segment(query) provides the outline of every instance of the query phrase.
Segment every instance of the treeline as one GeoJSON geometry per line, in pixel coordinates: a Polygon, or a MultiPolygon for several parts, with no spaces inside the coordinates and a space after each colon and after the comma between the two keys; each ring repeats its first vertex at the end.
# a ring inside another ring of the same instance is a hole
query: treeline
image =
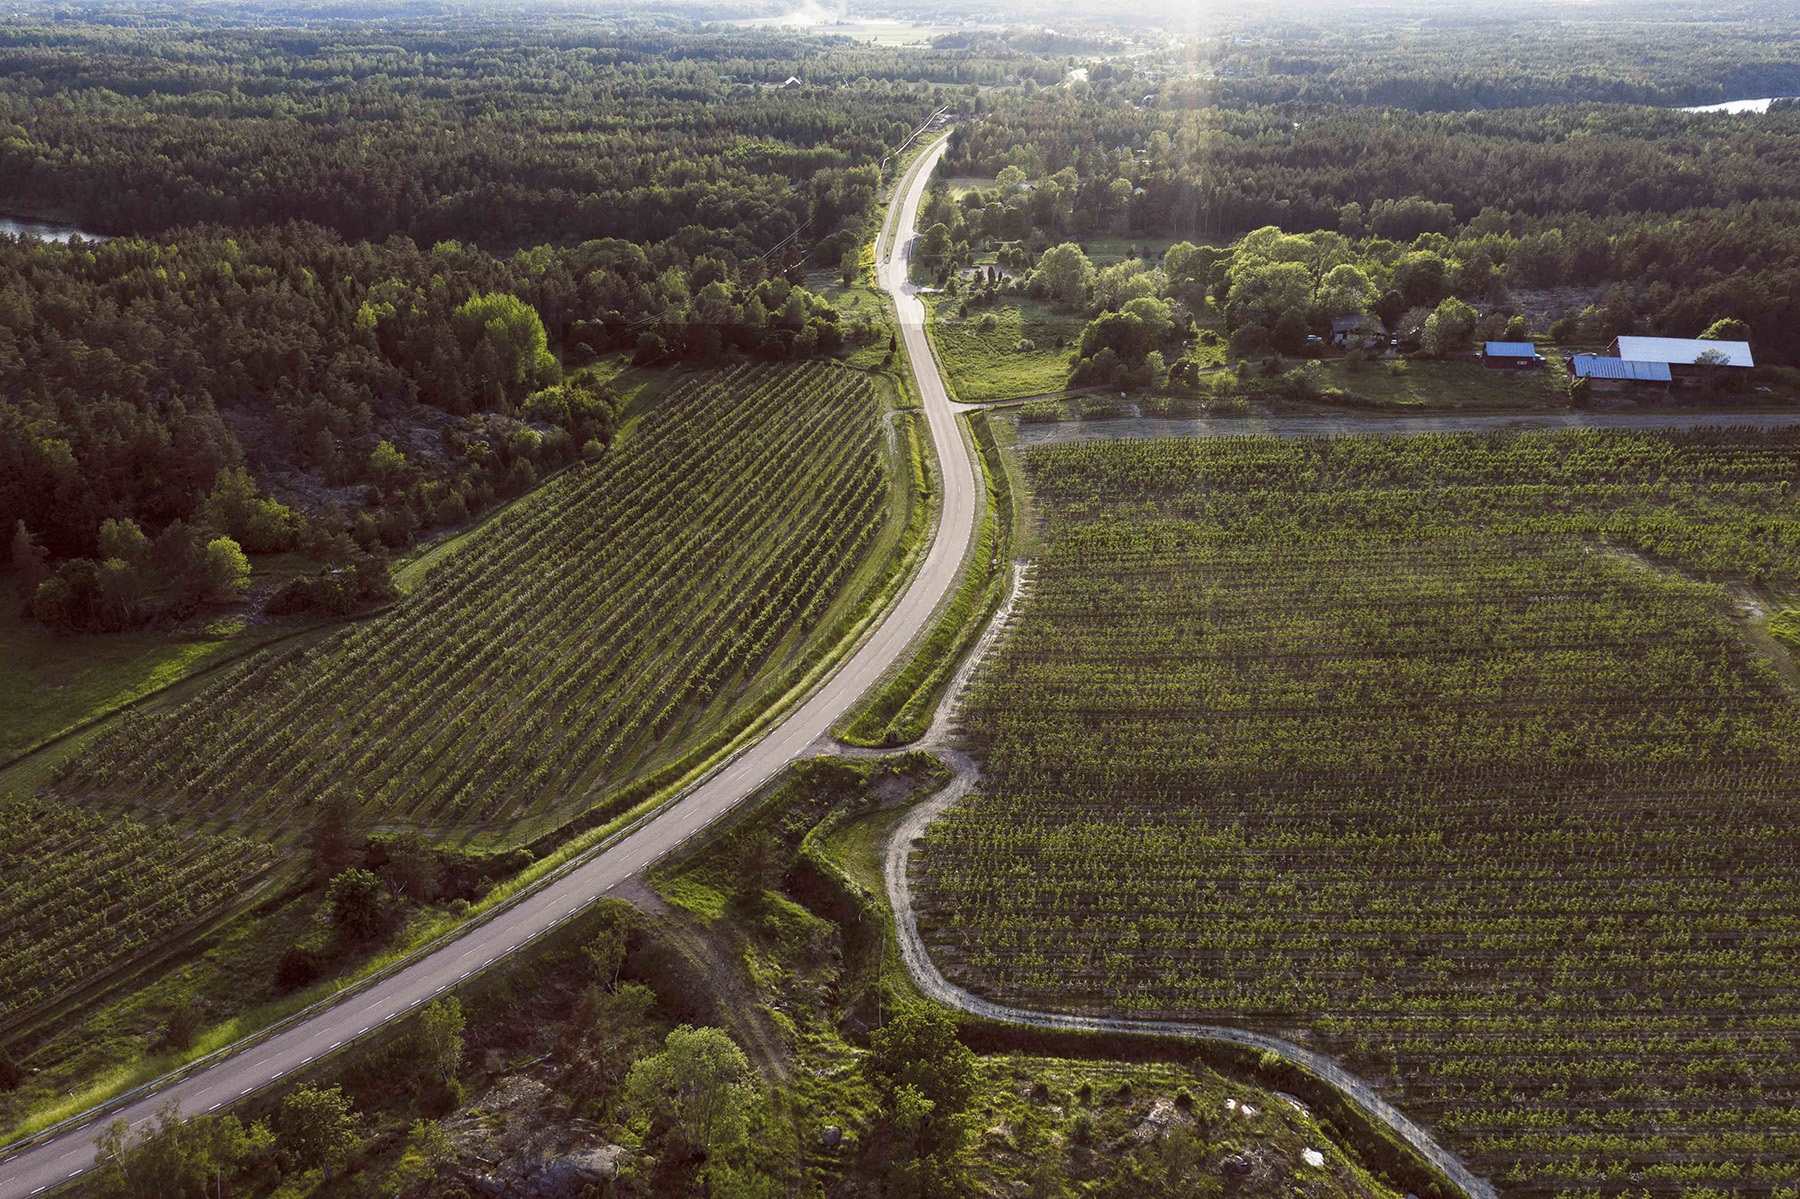
{"type": "Polygon", "coordinates": [[[1755,119],[1591,105],[1455,114],[1424,114],[1344,108],[1170,109],[1133,107],[1113,87],[1002,94],[976,121],[957,127],[946,161],[946,174],[990,177],[1015,164],[1033,181],[1074,173],[1052,200],[1032,198],[1033,212],[1052,220],[1051,234],[1112,231],[1229,237],[1272,223],[1302,231],[1376,219],[1378,209],[1415,197],[1448,210],[1405,214],[1374,233],[1403,238],[1469,220],[1488,208],[1533,218],[1675,212],[1791,198],[1800,180],[1800,113],[1779,110],[1755,119]]]}
{"type": "MultiPolygon", "coordinates": [[[[0,237],[0,529],[23,532],[31,548],[15,554],[27,602],[57,560],[88,560],[97,572],[115,557],[102,542],[107,521],[128,521],[154,542],[175,526],[204,529],[201,556],[219,535],[254,553],[311,548],[330,564],[330,581],[292,591],[281,603],[338,610],[382,592],[384,573],[371,568],[369,585],[345,592],[342,568],[408,543],[424,528],[458,525],[579,456],[604,453],[619,415],[617,398],[586,362],[621,347],[659,366],[741,350],[774,359],[838,351],[847,341],[876,336],[868,321],[848,329],[832,307],[754,258],[743,263],[718,252],[689,261],[676,250],[600,241],[564,250],[541,247],[504,259],[452,242],[423,251],[405,239],[354,245],[314,226],[295,224],[266,230],[184,230],[165,243],[131,238],[63,246],[0,237]],[[212,499],[230,481],[231,512],[212,499]],[[229,513],[277,513],[254,522],[229,513]],[[301,513],[267,498],[271,488],[301,513]]],[[[122,627],[153,609],[181,611],[237,588],[179,583],[183,569],[163,569],[120,592],[160,601],[57,606],[52,622],[64,627],[122,627]]],[[[100,596],[104,586],[73,578],[77,594],[100,596]]]]}
{"type": "Polygon", "coordinates": [[[1622,287],[1631,330],[1691,337],[1722,316],[1744,320],[1763,360],[1800,363],[1800,158],[1800,112],[1745,119],[1590,106],[1451,115],[1424,115],[1349,109],[1179,113],[1132,107],[1101,88],[1007,97],[954,136],[945,174],[1006,177],[934,213],[945,226],[944,253],[995,249],[1004,265],[1025,265],[1053,244],[1095,236],[1182,238],[1217,244],[1270,225],[1292,232],[1330,231],[1405,248],[1441,236],[1481,258],[1463,293],[1480,296],[1488,288],[1622,287]]]}
{"type": "Polygon", "coordinates": [[[1666,106],[1702,105],[1743,98],[1800,94],[1800,42],[1788,7],[1770,3],[1735,6],[1727,12],[1712,4],[1580,5],[1521,3],[1484,11],[1429,9],[1349,9],[1240,24],[1230,36],[1204,40],[1183,50],[1201,69],[1198,91],[1205,101],[1236,106],[1297,101],[1447,111],[1593,101],[1666,106]]]}
{"type": "Polygon", "coordinates": [[[305,219],[359,240],[403,234],[425,245],[452,238],[499,250],[609,238],[652,244],[675,239],[689,255],[711,247],[745,257],[785,246],[783,260],[833,264],[861,233],[882,159],[951,94],[933,83],[957,77],[959,62],[986,64],[965,82],[998,82],[1007,60],[974,49],[906,54],[838,40],[584,23],[534,28],[390,24],[330,29],[218,30],[206,24],[127,28],[17,22],[0,27],[0,209],[61,216],[101,233],[150,233],[207,222],[241,226],[305,219]],[[791,74],[808,85],[790,92],[773,87],[791,74]]]}
{"type": "Polygon", "coordinates": [[[240,582],[208,580],[199,565],[222,537],[248,553],[311,549],[323,568],[275,597],[275,609],[343,609],[386,593],[381,555],[430,528],[456,525],[579,457],[603,454],[620,412],[590,362],[617,349],[648,366],[747,354],[772,359],[831,354],[876,335],[868,316],[852,326],[800,284],[809,263],[852,274],[872,220],[883,162],[950,94],[937,83],[1000,80],[1002,71],[1041,59],[998,42],[904,53],[839,39],[715,29],[668,21],[582,21],[540,12],[474,20],[430,15],[269,28],[230,7],[202,17],[97,8],[82,22],[0,22],[0,209],[62,217],[118,239],[63,247],[0,238],[0,532],[17,535],[18,585],[28,608],[59,628],[110,628],[237,593],[240,582]],[[202,505],[242,466],[253,498],[287,515],[253,534],[201,516],[202,505]],[[125,522],[169,553],[119,558],[101,544],[105,522],[125,522]]]}

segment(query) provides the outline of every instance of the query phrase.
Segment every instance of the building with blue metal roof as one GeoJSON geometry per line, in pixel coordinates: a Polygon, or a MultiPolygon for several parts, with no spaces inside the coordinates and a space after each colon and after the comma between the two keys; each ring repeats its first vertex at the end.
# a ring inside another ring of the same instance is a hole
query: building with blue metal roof
{"type": "Polygon", "coordinates": [[[1533,370],[1542,368],[1546,362],[1533,342],[1511,342],[1489,341],[1484,344],[1483,364],[1491,369],[1512,370],[1533,370]]]}
{"type": "Polygon", "coordinates": [[[1630,384],[1669,384],[1672,379],[1670,364],[1663,362],[1641,361],[1589,354],[1575,354],[1569,362],[1575,378],[1593,381],[1595,386],[1615,389],[1630,384]]]}

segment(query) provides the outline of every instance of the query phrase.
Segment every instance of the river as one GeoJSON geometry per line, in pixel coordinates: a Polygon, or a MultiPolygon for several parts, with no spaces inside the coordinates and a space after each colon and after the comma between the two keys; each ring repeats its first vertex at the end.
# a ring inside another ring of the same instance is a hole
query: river
{"type": "Polygon", "coordinates": [[[45,241],[66,242],[76,235],[88,241],[107,241],[107,236],[86,231],[70,225],[0,216],[0,232],[9,235],[29,235],[45,241]]]}
{"type": "Polygon", "coordinates": [[[1800,425],[1800,410],[1789,412],[1705,412],[1403,415],[1339,414],[1304,416],[1255,416],[1172,419],[1130,417],[1046,424],[1020,423],[1016,443],[1022,449],[1037,446],[1114,439],[1148,439],[1164,437],[1207,438],[1261,436],[1292,438],[1362,434],[1476,433],[1498,431],[1583,428],[1638,430],[1719,427],[1779,428],[1800,425]]]}

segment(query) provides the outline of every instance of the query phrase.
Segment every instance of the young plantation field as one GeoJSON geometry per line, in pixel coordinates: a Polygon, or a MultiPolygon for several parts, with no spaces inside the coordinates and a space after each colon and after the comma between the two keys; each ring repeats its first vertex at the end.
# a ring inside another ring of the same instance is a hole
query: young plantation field
{"type": "Polygon", "coordinates": [[[0,1028],[15,1016],[77,986],[203,917],[238,893],[274,861],[271,848],[240,839],[199,836],[180,838],[163,831],[41,799],[0,798],[0,979],[0,1028]]]}
{"type": "Polygon", "coordinates": [[[833,364],[746,368],[701,376],[665,396],[603,461],[556,480],[439,565],[395,611],[308,649],[235,669],[181,707],[131,715],[60,774],[61,791],[266,829],[309,823],[324,801],[340,801],[369,820],[408,822],[437,829],[524,830],[594,803],[624,782],[721,740],[815,664],[832,632],[823,623],[889,519],[889,473],[881,451],[879,400],[866,377],[833,364]]]}
{"type": "Polygon", "coordinates": [[[1793,1196],[1800,1169],[1800,704],[1736,619],[1749,593],[1778,601],[1800,582],[1800,432],[1573,433],[1393,438],[1188,440],[1058,446],[1026,455],[1043,545],[1035,586],[1003,648],[985,663],[963,708],[964,734],[984,767],[983,789],[936,824],[917,862],[926,933],[949,976],[983,995],[1040,1008],[1199,1018],[1290,1031],[1345,1059],[1512,1195],[1793,1196]]]}

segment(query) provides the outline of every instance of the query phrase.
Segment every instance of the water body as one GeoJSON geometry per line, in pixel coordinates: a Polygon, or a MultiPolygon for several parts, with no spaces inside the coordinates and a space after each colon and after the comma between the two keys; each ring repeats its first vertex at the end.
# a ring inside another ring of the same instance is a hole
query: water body
{"type": "Polygon", "coordinates": [[[1534,415],[1496,414],[1393,415],[1342,414],[1284,417],[1243,416],[1176,419],[1133,417],[1047,424],[1023,423],[1018,426],[1017,444],[1020,448],[1113,439],[1202,438],[1273,436],[1286,439],[1357,434],[1401,435],[1431,433],[1465,433],[1584,428],[1638,430],[1725,427],[1769,429],[1800,426],[1799,410],[1790,413],[1766,412],[1570,413],[1534,415]]]}
{"type": "Polygon", "coordinates": [[[0,216],[0,232],[9,235],[28,235],[45,241],[66,242],[75,236],[92,241],[107,241],[106,236],[63,224],[29,220],[0,216]]]}
{"type": "Polygon", "coordinates": [[[1713,105],[1689,107],[1680,110],[1685,112],[1706,114],[1717,113],[1733,114],[1754,113],[1760,114],[1767,113],[1776,99],[1787,99],[1792,97],[1767,97],[1755,99],[1742,99],[1713,105]]]}

